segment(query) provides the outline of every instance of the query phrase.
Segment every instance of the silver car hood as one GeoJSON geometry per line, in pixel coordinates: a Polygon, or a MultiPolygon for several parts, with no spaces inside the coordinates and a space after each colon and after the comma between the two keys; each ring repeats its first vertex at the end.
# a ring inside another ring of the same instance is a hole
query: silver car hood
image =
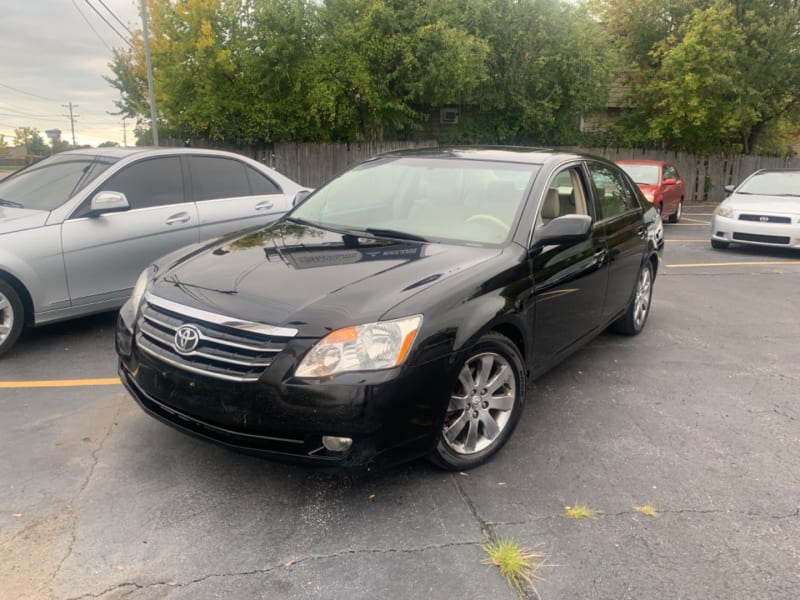
{"type": "Polygon", "coordinates": [[[738,194],[734,193],[722,202],[727,206],[739,212],[753,212],[759,214],[763,213],[774,214],[784,214],[789,215],[800,214],[800,197],[796,196],[779,196],[738,194]]]}
{"type": "Polygon", "coordinates": [[[28,209],[0,206],[0,234],[9,233],[22,230],[35,228],[44,226],[49,215],[48,211],[28,209]]]}

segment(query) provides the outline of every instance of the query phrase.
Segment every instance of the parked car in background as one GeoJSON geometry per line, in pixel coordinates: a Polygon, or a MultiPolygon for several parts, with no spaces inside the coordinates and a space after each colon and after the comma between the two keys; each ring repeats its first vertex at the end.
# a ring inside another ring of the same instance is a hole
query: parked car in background
{"type": "Polygon", "coordinates": [[[629,174],[645,196],[670,223],[680,222],[685,194],[685,184],[675,167],[667,162],[642,160],[623,160],[616,163],[629,174]]]}
{"type": "Polygon", "coordinates": [[[711,246],[718,249],[727,248],[731,243],[800,249],[800,170],[760,170],[751,175],[738,186],[726,186],[726,190],[730,195],[717,206],[712,217],[711,238],[711,246]]]}
{"type": "Polygon", "coordinates": [[[162,258],[142,273],[129,302],[120,311],[116,341],[121,380],[145,412],[179,430],[238,450],[332,466],[368,468],[426,455],[443,468],[460,470],[482,464],[508,440],[521,415],[528,383],[608,327],[633,336],[645,327],[659,261],[659,215],[617,166],[600,158],[525,149],[453,148],[387,154],[359,164],[316,191],[281,220],[265,228],[162,258]]]}
{"type": "Polygon", "coordinates": [[[30,166],[0,181],[0,355],[8,351],[20,335],[23,325],[37,325],[118,308],[128,298],[139,271],[156,258],[184,246],[247,227],[269,223],[290,209],[294,196],[302,187],[279,173],[245,157],[221,151],[192,149],[103,148],[63,152],[30,166]]]}

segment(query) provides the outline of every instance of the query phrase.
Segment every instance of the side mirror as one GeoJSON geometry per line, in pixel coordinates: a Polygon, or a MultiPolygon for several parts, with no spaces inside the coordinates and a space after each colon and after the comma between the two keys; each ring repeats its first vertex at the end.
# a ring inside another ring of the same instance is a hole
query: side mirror
{"type": "Polygon", "coordinates": [[[583,215],[569,214],[558,217],[554,219],[535,231],[534,234],[532,250],[549,245],[569,244],[587,240],[590,234],[592,223],[592,218],[587,215],[583,215]]]}
{"type": "Polygon", "coordinates": [[[669,186],[677,184],[677,180],[673,178],[667,178],[669,179],[665,179],[662,183],[663,186],[669,186]]]}
{"type": "Polygon", "coordinates": [[[293,207],[297,206],[303,202],[306,198],[308,196],[314,191],[312,190],[304,189],[298,191],[295,195],[292,202],[293,207]]]}
{"type": "Polygon", "coordinates": [[[731,195],[729,194],[733,193],[737,186],[735,185],[727,185],[723,187],[726,194],[727,195],[731,195]]]}
{"type": "Polygon", "coordinates": [[[126,197],[123,193],[111,191],[101,191],[92,198],[90,206],[90,215],[95,216],[106,213],[127,211],[130,207],[126,197]]]}

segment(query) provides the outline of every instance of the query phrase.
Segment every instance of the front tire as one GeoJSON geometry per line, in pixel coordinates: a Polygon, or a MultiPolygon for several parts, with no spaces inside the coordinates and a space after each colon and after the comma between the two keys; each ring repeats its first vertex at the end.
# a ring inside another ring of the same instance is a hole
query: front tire
{"type": "Polygon", "coordinates": [[[0,278],[0,357],[4,354],[14,345],[22,331],[24,320],[24,311],[22,302],[18,294],[14,288],[4,280],[0,278]]]}
{"type": "Polygon", "coordinates": [[[517,347],[505,336],[493,332],[482,336],[458,367],[453,379],[451,396],[441,433],[429,458],[436,465],[447,470],[466,470],[482,464],[500,449],[510,437],[519,420],[524,405],[526,380],[523,360],[517,347]]]}
{"type": "Polygon", "coordinates": [[[625,314],[611,325],[611,329],[618,333],[631,336],[639,334],[643,329],[649,315],[652,297],[653,277],[653,266],[648,260],[641,268],[632,297],[625,314]]]}

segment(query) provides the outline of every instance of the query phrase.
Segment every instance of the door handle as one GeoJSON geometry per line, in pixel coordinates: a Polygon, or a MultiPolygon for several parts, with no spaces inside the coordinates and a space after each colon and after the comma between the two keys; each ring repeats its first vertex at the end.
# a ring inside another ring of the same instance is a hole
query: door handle
{"type": "Polygon", "coordinates": [[[173,215],[166,219],[165,224],[169,225],[173,225],[177,223],[185,223],[190,220],[190,216],[187,212],[177,213],[177,214],[173,215]]]}
{"type": "Polygon", "coordinates": [[[636,233],[639,237],[644,238],[646,237],[646,228],[643,226],[641,226],[636,229],[636,233]]]}
{"type": "Polygon", "coordinates": [[[256,204],[255,209],[257,211],[267,210],[272,209],[274,205],[272,201],[266,200],[267,201],[262,201],[256,204]]]}
{"type": "Polygon", "coordinates": [[[594,261],[594,265],[601,266],[606,262],[608,256],[608,252],[605,248],[594,253],[593,257],[594,261]]]}

